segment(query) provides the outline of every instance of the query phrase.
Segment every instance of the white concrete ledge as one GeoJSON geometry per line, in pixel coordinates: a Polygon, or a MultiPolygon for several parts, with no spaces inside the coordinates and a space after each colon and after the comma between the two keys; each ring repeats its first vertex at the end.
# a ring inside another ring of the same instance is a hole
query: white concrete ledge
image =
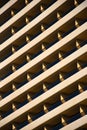
{"type": "MultiPolygon", "coordinates": [[[[24,53],[25,50],[25,52],[27,51],[29,46],[32,45],[32,47],[36,45],[34,44],[36,44],[42,40],[50,34],[55,31],[61,26],[77,15],[79,13],[86,8],[86,0],[83,2],[83,3],[78,6],[65,16],[61,19],[48,29],[42,33],[37,37],[33,39],[30,43],[26,45],[21,49],[20,48],[19,54],[20,52],[20,51],[24,53]]],[[[14,41],[18,39],[22,36],[34,26],[40,22],[44,17],[44,15],[46,16],[52,8],[50,6],[50,8],[42,13],[42,15],[41,15],[36,18],[30,23],[24,27],[14,35],[7,40],[3,43],[1,45],[0,49],[1,51],[5,49],[7,46],[11,45],[14,41]]],[[[61,2],[61,0],[57,2],[60,2],[55,5],[56,6],[58,7],[57,4],[60,6],[61,5],[63,0],[61,2]]]]}
{"type": "Polygon", "coordinates": [[[62,105],[56,108],[43,116],[38,119],[35,120],[37,121],[34,121],[28,125],[21,129],[22,130],[32,130],[46,122],[51,119],[55,117],[65,111],[72,107],[73,107],[79,103],[85,100],[86,98],[87,100],[87,91],[86,91],[82,93],[70,100],[66,102],[62,105]]]}
{"type": "MultiPolygon", "coordinates": [[[[41,125],[47,121],[57,116],[63,112],[71,108],[72,107],[73,107],[79,103],[87,99],[87,91],[84,91],[84,92],[80,94],[72,99],[71,99],[63,104],[54,109],[41,117],[37,119],[28,125],[21,129],[24,130],[26,129],[27,130],[32,130],[37,127],[41,125]]],[[[7,124],[11,122],[16,118],[20,116],[26,112],[27,111],[29,111],[29,107],[31,106],[31,102],[27,104],[25,108],[25,106],[17,110],[13,113],[8,116],[0,121],[0,126],[1,128],[7,124]]],[[[34,102],[36,100],[35,98],[34,102]]],[[[38,101],[39,103],[39,100],[38,101]]]]}
{"type": "MultiPolygon", "coordinates": [[[[26,46],[22,48],[9,57],[7,59],[0,63],[0,71],[2,69],[16,59],[21,55],[31,48],[35,45],[36,45],[38,41],[37,40],[33,40],[32,42],[26,45],[24,45],[26,46]]],[[[55,45],[53,45],[57,47],[53,50],[51,51],[55,51],[55,49],[58,49],[69,42],[69,41],[73,39],[83,32],[86,31],[87,23],[87,22],[85,23],[75,30],[65,37],[55,45]]],[[[37,38],[36,38],[34,39],[39,39],[37,38]]]]}
{"type": "MultiPolygon", "coordinates": [[[[84,116],[77,120],[62,128],[59,130],[75,130],[80,127],[87,124],[87,115],[84,116]]],[[[83,130],[85,130],[84,128],[83,130]]]]}
{"type": "MultiPolygon", "coordinates": [[[[48,51],[48,48],[47,51],[47,55],[48,57],[52,52],[53,53],[60,48],[72,40],[80,34],[84,32],[85,30],[86,32],[87,23],[86,23],[82,25],[78,28],[65,37],[60,41],[56,43],[56,44],[49,48],[54,48],[54,51],[53,49],[49,49],[50,50],[52,50],[51,53],[48,53],[51,51],[48,51]]],[[[22,53],[24,49],[22,51],[20,50],[18,51],[14,54],[2,62],[0,64],[0,70],[7,66],[9,64],[13,62],[16,58],[20,56],[20,52],[22,55],[22,53]]],[[[45,52],[42,54],[40,55],[43,55],[43,60],[46,56],[44,55],[45,53],[45,52]]],[[[28,48],[29,49],[30,49],[32,45],[33,44],[30,45],[29,43],[28,48]]],[[[37,59],[42,59],[40,57],[37,59]]],[[[34,61],[34,66],[36,64],[34,61]]],[[[39,63],[39,60],[38,61],[39,63]]]]}
{"type": "MultiPolygon", "coordinates": [[[[87,45],[84,45],[84,46],[75,52],[73,53],[69,56],[64,59],[63,60],[52,67],[45,72],[40,75],[40,79],[39,76],[33,79],[30,83],[34,81],[34,83],[32,83],[34,86],[35,82],[36,79],[36,82],[39,80],[41,81],[42,78],[42,80],[48,76],[49,76],[61,68],[65,66],[71,62],[79,57],[87,52],[87,45]],[[38,77],[38,80],[37,79],[38,77]]],[[[21,75],[25,72],[26,69],[26,72],[29,68],[30,67],[31,69],[32,63],[32,62],[36,62],[35,63],[37,62],[38,64],[39,59],[38,58],[39,56],[33,60],[29,63],[22,67],[17,71],[12,74],[0,82],[0,90],[2,88],[7,84],[16,78],[21,75]]],[[[54,50],[53,46],[51,49],[54,50]]],[[[43,58],[41,55],[41,60],[43,58]]],[[[48,53],[49,53],[49,51],[45,52],[48,53]]],[[[34,67],[34,63],[33,64],[34,67]]],[[[31,84],[30,86],[32,86],[31,84]]]]}
{"type": "MultiPolygon", "coordinates": [[[[9,27],[15,22],[23,16],[30,10],[36,6],[37,4],[41,2],[41,0],[34,0],[26,6],[21,10],[13,17],[10,19],[4,24],[0,27],[0,33],[1,33],[7,29],[9,27]]],[[[14,1],[15,0],[13,0],[13,1],[14,1]]]]}
{"type": "MultiPolygon", "coordinates": [[[[28,83],[26,84],[17,91],[24,92],[28,90],[28,89],[36,85],[40,82],[44,80],[44,79],[48,77],[62,68],[75,60],[82,55],[84,55],[87,51],[87,45],[84,45],[84,46],[70,55],[64,59],[60,62],[55,65],[47,70],[47,71],[44,72],[32,80],[28,83]]],[[[5,87],[7,86],[4,86],[19,76],[23,74],[23,72],[27,69],[25,68],[29,69],[29,66],[31,66],[32,61],[30,64],[25,66],[26,67],[23,67],[17,71],[12,74],[11,75],[0,82],[0,89],[4,88],[5,87]]],[[[38,56],[35,60],[37,61],[38,56]]]]}
{"type": "MultiPolygon", "coordinates": [[[[0,10],[0,15],[1,15],[13,5],[19,0],[11,0],[5,4],[0,10]]],[[[1,31],[1,26],[0,29],[1,31]]]]}
{"type": "MultiPolygon", "coordinates": [[[[32,1],[28,6],[27,6],[23,9],[16,15],[15,14],[14,18],[12,18],[2,26],[1,25],[1,30],[0,28],[1,32],[2,32],[8,28],[10,26],[24,15],[31,9],[39,3],[42,1],[40,0],[35,1],[37,0],[32,1]]],[[[40,16],[40,17],[37,18],[40,20],[41,20],[46,17],[61,5],[67,1],[68,0],[61,0],[63,1],[60,0],[56,2],[52,5],[52,6],[43,12],[40,16]]],[[[35,26],[36,25],[38,21],[38,20],[34,20],[37,21],[37,22],[34,22],[35,26]]],[[[29,29],[32,28],[31,24],[29,28],[29,29]]],[[[29,22],[29,24],[30,24],[30,23],[29,22]]]]}
{"type": "MultiPolygon", "coordinates": [[[[79,80],[87,75],[87,68],[85,68],[75,74],[68,78],[62,82],[55,86],[51,89],[45,93],[40,96],[41,97],[37,97],[37,99],[36,99],[32,101],[31,100],[31,104],[29,108],[30,109],[34,107],[34,106],[40,104],[38,103],[43,102],[43,100],[45,100],[50,97],[64,89],[71,85],[73,83],[79,80]],[[39,99],[39,102],[38,101],[39,99]]],[[[5,98],[0,101],[0,108],[1,108],[7,104],[8,104],[14,100],[16,98],[22,94],[23,94],[23,91],[16,90],[16,91],[11,94],[5,98]]]]}

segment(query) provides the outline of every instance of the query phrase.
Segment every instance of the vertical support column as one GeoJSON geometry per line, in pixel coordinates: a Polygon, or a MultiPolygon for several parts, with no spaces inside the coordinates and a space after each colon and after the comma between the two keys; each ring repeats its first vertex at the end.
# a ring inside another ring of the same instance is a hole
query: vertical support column
{"type": "Polygon", "coordinates": [[[87,109],[87,107],[82,105],[80,105],[80,112],[81,116],[87,115],[86,114],[86,112],[85,112],[87,109]]]}
{"type": "Polygon", "coordinates": [[[26,61],[29,62],[31,61],[31,54],[28,53],[26,56],[26,61]]]}
{"type": "Polygon", "coordinates": [[[15,91],[17,90],[17,86],[16,88],[17,84],[16,83],[12,83],[12,90],[15,91]]]}
{"type": "Polygon", "coordinates": [[[41,24],[41,30],[43,33],[46,29],[46,25],[45,24],[41,24]]]}
{"type": "Polygon", "coordinates": [[[63,53],[64,52],[60,51],[58,53],[58,58],[60,61],[64,59],[63,57],[63,53]]]}
{"type": "Polygon", "coordinates": [[[42,63],[42,70],[45,71],[47,70],[47,63],[45,62],[46,63],[42,63]]]}
{"type": "Polygon", "coordinates": [[[76,17],[75,22],[75,26],[77,29],[80,25],[80,19],[77,19],[76,17]]]}
{"type": "Polygon", "coordinates": [[[16,29],[17,28],[13,27],[11,29],[11,33],[13,36],[16,32],[16,29]]]}
{"type": "Polygon", "coordinates": [[[0,120],[2,120],[2,112],[0,112],[0,120]]]}
{"type": "Polygon", "coordinates": [[[26,15],[25,20],[25,21],[27,25],[30,21],[29,17],[27,16],[26,15]]]}
{"type": "Polygon", "coordinates": [[[43,4],[41,5],[40,6],[40,11],[43,12],[44,12],[45,8],[45,5],[43,4]]]}
{"type": "Polygon", "coordinates": [[[59,73],[59,79],[61,82],[64,81],[64,73],[59,73]]]}
{"type": "Polygon", "coordinates": [[[81,40],[76,40],[76,47],[77,49],[81,48],[81,40]]]}
{"type": "Polygon", "coordinates": [[[26,35],[26,42],[29,43],[30,41],[30,35],[26,35]]]}
{"type": "Polygon", "coordinates": [[[66,99],[64,99],[68,96],[67,95],[63,93],[61,94],[60,95],[60,99],[61,103],[65,103],[66,101],[66,99]]]}
{"type": "Polygon", "coordinates": [[[78,85],[78,89],[80,93],[84,92],[84,84],[80,83],[78,85]]]}
{"type": "Polygon", "coordinates": [[[0,100],[2,100],[2,92],[0,92],[0,100]]]}
{"type": "Polygon", "coordinates": [[[17,126],[18,124],[17,123],[13,123],[12,126],[12,130],[17,130],[17,126]]]}
{"type": "Polygon", "coordinates": [[[29,1],[30,0],[25,0],[25,5],[28,5],[29,1]]]}
{"type": "Polygon", "coordinates": [[[15,14],[15,10],[13,9],[11,9],[11,16],[13,17],[15,14]]]}
{"type": "Polygon", "coordinates": [[[62,39],[62,32],[60,30],[57,35],[59,41],[60,40],[62,39]]]}
{"type": "Polygon", "coordinates": [[[48,107],[47,105],[43,105],[43,109],[45,113],[48,113],[49,112],[48,107]]]}
{"type": "Polygon", "coordinates": [[[48,84],[47,83],[43,83],[43,90],[44,92],[48,91],[48,84]]]}
{"type": "Polygon", "coordinates": [[[68,125],[67,124],[68,117],[67,119],[67,117],[63,115],[62,117],[61,115],[61,122],[63,125],[64,126],[68,125]]]}
{"type": "Polygon", "coordinates": [[[16,51],[16,46],[12,45],[12,53],[15,53],[16,51]]]}
{"type": "Polygon", "coordinates": [[[52,126],[51,125],[49,126],[44,126],[43,130],[51,130],[52,126]]]}
{"type": "Polygon", "coordinates": [[[28,73],[27,74],[27,80],[30,81],[31,81],[32,77],[31,79],[32,74],[28,73]]]}
{"type": "Polygon", "coordinates": [[[32,101],[32,98],[31,93],[30,95],[28,92],[27,97],[28,102],[32,101]]]}
{"type": "Polygon", "coordinates": [[[78,0],[74,0],[74,5],[77,7],[79,5],[78,0]]]}
{"type": "Polygon", "coordinates": [[[57,13],[57,18],[59,21],[62,17],[62,13],[63,12],[59,11],[57,13]]]}
{"type": "Polygon", "coordinates": [[[31,123],[33,121],[31,116],[32,115],[28,114],[27,117],[29,123],[31,123]]]}
{"type": "Polygon", "coordinates": [[[47,126],[44,126],[44,130],[50,130],[52,128],[48,128],[47,126]]]}
{"type": "Polygon", "coordinates": [[[46,46],[47,44],[46,43],[42,43],[41,48],[43,52],[46,50],[46,46]]]}
{"type": "Polygon", "coordinates": [[[12,71],[15,72],[17,67],[17,65],[13,64],[12,67],[12,71]]]}
{"type": "Polygon", "coordinates": [[[12,110],[15,111],[17,110],[17,103],[15,102],[16,103],[12,103],[12,110]]]}
{"type": "Polygon", "coordinates": [[[82,68],[82,62],[81,61],[77,61],[77,69],[80,71],[82,68]]]}
{"type": "Polygon", "coordinates": [[[44,130],[47,130],[46,126],[45,128],[44,126],[44,130]]]}

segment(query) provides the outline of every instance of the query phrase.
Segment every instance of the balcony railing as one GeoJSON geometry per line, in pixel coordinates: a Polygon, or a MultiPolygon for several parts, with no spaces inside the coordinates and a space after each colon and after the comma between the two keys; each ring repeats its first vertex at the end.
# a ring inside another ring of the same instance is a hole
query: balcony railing
{"type": "Polygon", "coordinates": [[[22,107],[28,103],[28,100],[26,100],[22,102],[17,105],[17,109],[21,108],[22,107]]]}
{"type": "Polygon", "coordinates": [[[42,111],[32,116],[33,121],[42,116],[45,114],[44,111],[42,111]]]}
{"type": "Polygon", "coordinates": [[[62,123],[59,123],[51,128],[54,130],[58,130],[62,128],[63,127],[62,123]]]}
{"type": "MultiPolygon", "coordinates": [[[[41,14],[40,10],[39,12],[31,17],[30,20],[31,21],[37,17],[41,14]]],[[[21,29],[27,24],[23,23],[24,24],[19,27],[17,27],[17,32],[21,29]]],[[[11,35],[9,36],[6,35],[5,38],[4,38],[2,43],[6,40],[11,37],[11,35]]],[[[47,4],[47,8],[48,8],[57,0],[53,1],[48,5],[47,4]]],[[[1,24],[5,24],[3,23],[7,21],[12,17],[10,15],[8,18],[7,16],[7,19],[1,24]]],[[[17,9],[16,13],[20,11],[20,8],[19,10],[17,9]]],[[[35,38],[35,37],[34,36],[34,38],[35,38]]]]}
{"type": "Polygon", "coordinates": [[[77,91],[73,92],[65,98],[66,101],[71,99],[81,93],[78,92],[80,91],[77,91]]]}
{"type": "Polygon", "coordinates": [[[27,83],[28,83],[27,78],[26,80],[18,84],[16,87],[19,88],[27,83]]]}
{"type": "Polygon", "coordinates": [[[53,66],[59,62],[58,58],[57,60],[56,60],[53,62],[47,65],[47,67],[48,69],[53,66]]]}
{"type": "Polygon", "coordinates": [[[2,116],[2,118],[4,118],[11,114],[13,111],[14,110],[10,109],[8,111],[3,113],[2,116]]]}
{"type": "Polygon", "coordinates": [[[61,101],[57,101],[57,102],[53,104],[48,108],[49,110],[50,111],[54,109],[62,104],[61,101]]]}
{"type": "Polygon", "coordinates": [[[9,91],[4,93],[2,96],[2,98],[4,98],[11,94],[11,93],[14,91],[10,90],[9,91]]]}
{"type": "Polygon", "coordinates": [[[0,62],[4,61],[6,59],[12,55],[13,54],[10,50],[9,53],[5,55],[5,56],[0,58],[0,62]]]}
{"type": "Polygon", "coordinates": [[[71,8],[67,10],[64,12],[63,11],[62,17],[63,17],[70,12],[75,8],[75,6],[71,6],[71,8]]]}
{"type": "MultiPolygon", "coordinates": [[[[25,4],[21,4],[21,7],[19,4],[20,7],[15,9],[15,15],[22,9],[25,7],[25,4]]],[[[2,25],[11,18],[13,17],[11,15],[7,15],[9,16],[5,17],[6,18],[2,20],[4,21],[1,22],[1,26],[2,25]]],[[[10,14],[10,11],[7,13],[10,14]]]]}
{"type": "Polygon", "coordinates": [[[18,65],[17,68],[18,69],[25,65],[26,63],[27,65],[27,61],[22,62],[24,63],[18,65]]]}
{"type": "Polygon", "coordinates": [[[32,98],[33,99],[37,98],[39,96],[44,93],[43,90],[40,90],[40,91],[33,95],[32,98]]]}
{"type": "Polygon", "coordinates": [[[0,80],[6,79],[5,78],[12,74],[12,71],[7,72],[2,78],[1,76],[0,80]]]}
{"type": "Polygon", "coordinates": [[[20,129],[29,124],[28,120],[27,120],[25,121],[24,121],[19,124],[18,124],[16,128],[19,129],[20,129]]]}
{"type": "Polygon", "coordinates": [[[81,114],[79,113],[77,114],[76,114],[69,119],[68,122],[69,123],[70,123],[80,118],[81,116],[81,114]]]}

